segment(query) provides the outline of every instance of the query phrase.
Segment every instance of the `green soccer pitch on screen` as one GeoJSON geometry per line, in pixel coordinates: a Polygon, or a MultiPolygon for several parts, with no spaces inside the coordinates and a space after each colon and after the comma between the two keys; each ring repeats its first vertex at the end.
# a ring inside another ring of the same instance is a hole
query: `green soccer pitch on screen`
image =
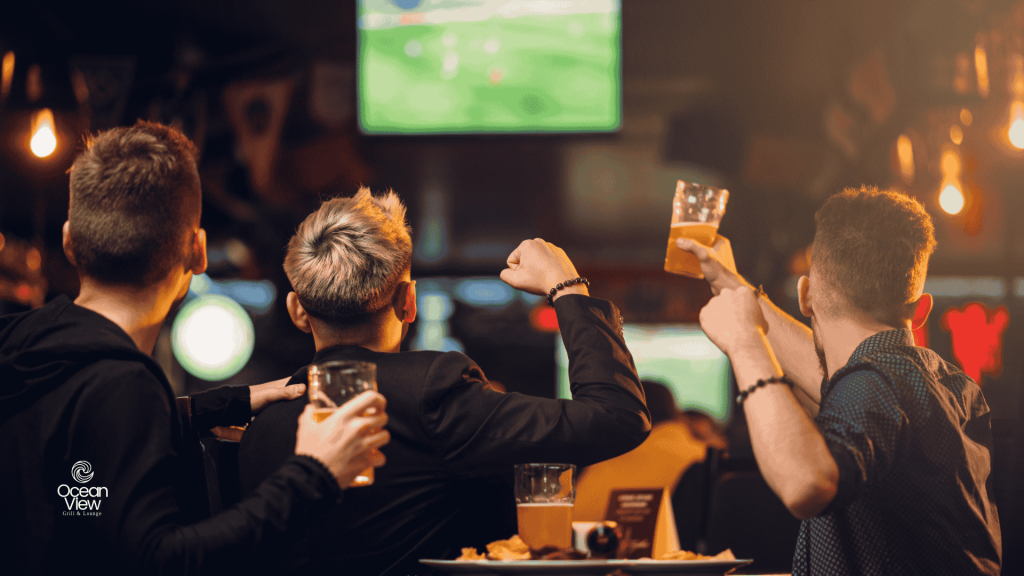
{"type": "Polygon", "coordinates": [[[609,132],[618,129],[621,121],[620,0],[361,0],[358,6],[358,111],[361,130],[370,134],[519,133],[609,132]]]}
{"type": "MultiPolygon", "coordinates": [[[[624,340],[632,355],[641,380],[655,380],[667,385],[672,391],[678,408],[683,410],[696,409],[706,413],[723,424],[730,416],[731,367],[727,356],[710,341],[697,324],[624,324],[623,329],[624,340]]],[[[560,336],[556,339],[557,398],[571,398],[567,355],[560,336]]]]}

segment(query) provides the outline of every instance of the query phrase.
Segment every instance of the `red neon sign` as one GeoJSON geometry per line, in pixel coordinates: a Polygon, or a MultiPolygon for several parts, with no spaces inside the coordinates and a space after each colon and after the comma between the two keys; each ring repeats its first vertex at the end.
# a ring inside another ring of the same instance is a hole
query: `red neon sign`
{"type": "Polygon", "coordinates": [[[1009,314],[1005,306],[1000,306],[991,312],[984,304],[975,302],[965,305],[963,309],[950,308],[942,315],[942,328],[951,333],[953,355],[966,374],[980,386],[983,374],[999,375],[1002,370],[1002,358],[1003,334],[1009,323],[1009,314]]]}

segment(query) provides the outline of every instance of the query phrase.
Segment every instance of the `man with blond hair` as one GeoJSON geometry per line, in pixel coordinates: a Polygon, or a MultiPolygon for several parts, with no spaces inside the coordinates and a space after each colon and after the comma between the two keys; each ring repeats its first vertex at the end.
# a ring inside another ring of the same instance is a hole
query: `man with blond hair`
{"type": "Polygon", "coordinates": [[[929,258],[935,246],[932,221],[921,204],[904,194],[867,187],[847,190],[828,199],[816,214],[810,273],[798,282],[799,307],[812,324],[810,329],[781,311],[736,273],[726,239],[720,238],[712,249],[686,240],[678,246],[695,253],[716,296],[699,314],[705,332],[728,355],[734,369],[757,463],[769,486],[802,522],[793,563],[793,576],[825,574],[848,575],[936,575],[999,574],[1001,554],[999,519],[990,495],[992,435],[989,409],[979,387],[963,372],[928,349],[916,347],[910,329],[924,323],[932,298],[923,292],[929,258]],[[797,394],[807,401],[810,415],[801,407],[797,394]]]}
{"type": "MultiPolygon", "coordinates": [[[[634,364],[622,338],[619,312],[610,302],[589,297],[586,283],[568,283],[579,275],[562,250],[540,239],[524,241],[509,257],[501,278],[513,287],[537,294],[553,293],[553,303],[570,361],[572,400],[555,400],[487,390],[484,372],[469,358],[458,352],[400,351],[400,345],[416,315],[416,289],[410,275],[412,247],[403,205],[392,192],[376,198],[364,187],[354,197],[329,200],[303,222],[289,244],[284,266],[294,289],[286,298],[294,325],[313,335],[317,351],[312,361],[356,360],[376,363],[379,390],[388,400],[392,442],[383,450],[389,464],[377,472],[373,486],[356,489],[294,542],[287,552],[267,551],[276,569],[305,572],[318,569],[364,575],[404,575],[428,572],[417,560],[424,558],[455,558],[463,547],[483,548],[488,542],[516,534],[515,501],[511,484],[513,464],[529,462],[593,463],[625,453],[643,442],[651,426],[634,364]]],[[[294,433],[295,418],[307,402],[304,398],[276,404],[256,418],[243,437],[239,460],[245,490],[255,485],[287,456],[287,438],[294,433]]],[[[305,366],[293,376],[292,382],[306,382],[305,366]]]]}
{"type": "MultiPolygon", "coordinates": [[[[356,475],[367,466],[384,464],[374,449],[387,442],[387,432],[372,433],[385,424],[384,399],[375,393],[364,394],[322,425],[313,425],[311,409],[295,417],[286,456],[250,496],[232,508],[200,522],[188,523],[181,512],[186,474],[178,414],[170,383],[151,355],[165,318],[185,297],[192,277],[206,268],[206,232],[200,227],[201,195],[195,148],[183,135],[166,126],[140,121],[135,126],[114,128],[91,139],[70,170],[70,207],[63,238],[66,255],[78,271],[82,287],[74,302],[64,295],[36,310],[0,318],[0,554],[4,574],[184,574],[245,569],[254,548],[277,545],[284,532],[298,528],[335,501],[356,475]],[[364,418],[361,411],[377,407],[378,415],[364,418]]],[[[247,387],[226,387],[192,397],[195,427],[242,424],[272,400],[300,396],[303,388],[280,383],[247,387]]]]}

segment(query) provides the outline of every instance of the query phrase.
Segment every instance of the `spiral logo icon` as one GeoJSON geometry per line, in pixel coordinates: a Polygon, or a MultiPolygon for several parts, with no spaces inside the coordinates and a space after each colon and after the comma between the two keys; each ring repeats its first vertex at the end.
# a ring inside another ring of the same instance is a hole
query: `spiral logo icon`
{"type": "Polygon", "coordinates": [[[78,461],[72,466],[71,473],[74,480],[80,483],[87,483],[92,479],[94,474],[90,463],[86,461],[78,461]]]}

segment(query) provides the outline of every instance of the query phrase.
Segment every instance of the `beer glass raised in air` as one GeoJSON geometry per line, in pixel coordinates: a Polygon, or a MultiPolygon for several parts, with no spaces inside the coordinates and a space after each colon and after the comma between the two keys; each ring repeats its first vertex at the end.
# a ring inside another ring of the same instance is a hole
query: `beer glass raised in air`
{"type": "Polygon", "coordinates": [[[724,213],[729,194],[727,190],[682,181],[678,181],[673,203],[672,220],[664,267],[666,271],[696,278],[703,278],[697,258],[689,252],[680,249],[675,245],[678,238],[689,238],[707,246],[713,246],[717,234],[718,226],[724,213]]]}

